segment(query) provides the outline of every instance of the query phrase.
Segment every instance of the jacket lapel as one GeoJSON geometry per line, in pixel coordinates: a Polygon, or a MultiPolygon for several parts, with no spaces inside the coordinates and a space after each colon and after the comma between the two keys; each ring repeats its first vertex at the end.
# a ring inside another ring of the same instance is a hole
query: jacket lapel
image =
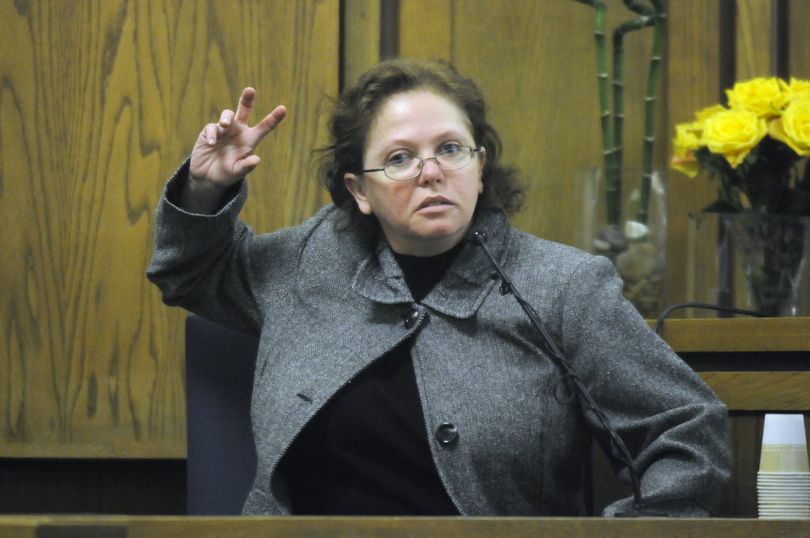
{"type": "MultiPolygon", "coordinates": [[[[469,240],[440,283],[422,301],[423,305],[449,316],[465,319],[474,315],[496,282],[493,276],[495,272],[482,249],[469,240]]],[[[352,290],[371,301],[386,304],[392,304],[414,302],[402,273],[385,239],[381,236],[377,247],[362,260],[352,281],[352,290]]],[[[487,235],[487,245],[501,264],[505,263],[508,250],[510,228],[503,213],[496,210],[479,210],[470,231],[484,231],[487,235]]]]}

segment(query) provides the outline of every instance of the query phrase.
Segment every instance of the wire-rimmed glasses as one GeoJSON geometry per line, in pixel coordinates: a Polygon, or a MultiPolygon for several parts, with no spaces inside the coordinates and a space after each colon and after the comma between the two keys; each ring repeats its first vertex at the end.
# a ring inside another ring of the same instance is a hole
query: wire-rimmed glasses
{"type": "Polygon", "coordinates": [[[425,161],[434,160],[442,171],[448,172],[458,170],[468,165],[473,159],[476,153],[480,152],[483,148],[477,148],[455,144],[448,144],[438,151],[434,157],[421,158],[407,153],[400,153],[393,156],[385,163],[383,167],[361,170],[361,173],[377,172],[382,171],[390,179],[397,181],[404,181],[416,178],[420,175],[425,161]]]}

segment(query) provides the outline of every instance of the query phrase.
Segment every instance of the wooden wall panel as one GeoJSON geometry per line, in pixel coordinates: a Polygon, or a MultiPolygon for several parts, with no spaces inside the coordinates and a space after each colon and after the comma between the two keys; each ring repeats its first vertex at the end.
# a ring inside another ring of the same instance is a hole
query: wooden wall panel
{"type": "Polygon", "coordinates": [[[488,0],[460,2],[454,12],[455,64],[466,74],[478,81],[490,104],[490,118],[504,141],[504,160],[518,167],[528,187],[525,208],[513,221],[519,228],[547,238],[572,243],[576,240],[575,227],[579,201],[575,186],[575,174],[579,168],[600,163],[599,128],[592,26],[593,10],[585,5],[569,2],[503,2],[488,0]],[[504,39],[481,39],[498,35],[504,39]],[[572,32],[571,28],[580,28],[582,32],[572,32]]]}
{"type": "MultiPolygon", "coordinates": [[[[667,93],[667,140],[671,140],[676,123],[690,121],[697,110],[720,102],[720,76],[721,54],[718,33],[720,26],[719,1],[680,0],[676,2],[669,2],[667,93]]],[[[676,171],[669,171],[669,205],[668,290],[669,304],[688,300],[686,283],[692,269],[688,261],[690,257],[688,240],[689,214],[699,212],[716,198],[718,187],[703,176],[692,179],[676,171]]],[[[700,255],[711,255],[710,251],[700,255]]]]}
{"type": "Polygon", "coordinates": [[[343,68],[343,86],[351,85],[359,78],[361,74],[380,61],[380,42],[381,24],[380,20],[381,12],[380,0],[345,0],[343,13],[342,28],[344,44],[344,52],[341,61],[343,68]]]}
{"type": "Polygon", "coordinates": [[[165,179],[189,151],[199,130],[225,107],[233,107],[243,86],[251,83],[259,90],[258,115],[280,102],[289,106],[290,117],[259,151],[265,161],[251,178],[251,199],[245,215],[256,228],[264,230],[299,222],[327,199],[314,181],[309,165],[311,148],[323,142],[324,96],[337,92],[339,1],[232,0],[127,2],[122,0],[42,1],[34,2],[0,2],[0,79],[0,221],[3,251],[0,274],[0,456],[181,457],[185,454],[185,425],[182,311],[161,305],[156,289],[145,281],[144,272],[151,254],[154,208],[165,179]]]}
{"type": "Polygon", "coordinates": [[[774,0],[736,0],[736,9],[737,15],[735,36],[736,40],[735,52],[737,80],[742,81],[757,77],[764,77],[773,76],[774,72],[772,43],[773,45],[774,5],[774,0]]]}
{"type": "MultiPolygon", "coordinates": [[[[400,0],[399,8],[399,54],[404,57],[428,59],[438,58],[451,59],[454,36],[453,31],[453,16],[454,6],[459,4],[452,0],[400,0]]],[[[475,6],[466,6],[464,10],[475,9],[475,6]]]]}
{"type": "Polygon", "coordinates": [[[810,19],[810,3],[806,0],[789,0],[788,4],[789,20],[789,67],[790,75],[799,78],[806,79],[810,79],[810,31],[806,22],[810,19]]]}

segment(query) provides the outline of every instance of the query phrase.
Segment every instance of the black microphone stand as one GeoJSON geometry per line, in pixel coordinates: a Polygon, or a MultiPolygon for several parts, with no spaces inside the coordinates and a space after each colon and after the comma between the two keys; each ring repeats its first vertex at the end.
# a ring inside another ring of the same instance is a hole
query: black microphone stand
{"type": "Polygon", "coordinates": [[[617,513],[617,517],[666,517],[667,514],[644,509],[640,484],[639,472],[625,444],[601,409],[570,365],[543,324],[538,314],[533,308],[522,296],[502,269],[486,245],[486,232],[480,231],[475,231],[472,236],[473,242],[482,248],[501,280],[501,294],[505,295],[511,293],[515,298],[530,320],[532,324],[542,337],[541,348],[561,370],[565,379],[573,386],[581,405],[596,416],[610,440],[612,456],[626,466],[631,479],[633,491],[633,506],[631,510],[617,513]]]}

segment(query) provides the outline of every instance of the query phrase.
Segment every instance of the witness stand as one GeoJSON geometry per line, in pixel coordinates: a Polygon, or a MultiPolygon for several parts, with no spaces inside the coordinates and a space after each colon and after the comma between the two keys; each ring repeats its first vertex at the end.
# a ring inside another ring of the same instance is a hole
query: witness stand
{"type": "Polygon", "coordinates": [[[271,536],[275,538],[361,537],[368,538],[442,537],[489,538],[499,537],[522,538],[565,538],[578,537],[623,538],[701,538],[714,537],[731,538],[810,537],[810,521],[739,519],[631,519],[581,518],[474,518],[455,517],[433,518],[369,517],[229,517],[225,518],[183,517],[62,516],[58,517],[0,517],[0,537],[12,536],[22,538],[61,538],[72,537],[107,538],[183,537],[208,538],[231,536],[246,538],[271,536]]]}

